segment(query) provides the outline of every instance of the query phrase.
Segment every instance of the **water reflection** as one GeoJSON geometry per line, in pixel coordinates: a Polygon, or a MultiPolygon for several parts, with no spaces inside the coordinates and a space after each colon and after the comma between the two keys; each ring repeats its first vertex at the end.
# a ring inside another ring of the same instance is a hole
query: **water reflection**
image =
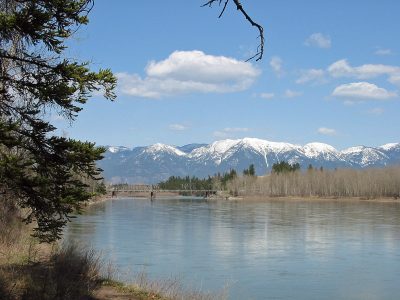
{"type": "Polygon", "coordinates": [[[287,200],[256,202],[207,202],[200,199],[162,199],[152,203],[145,199],[119,199],[95,205],[75,220],[66,230],[65,237],[87,243],[109,255],[119,267],[139,269],[144,265],[151,276],[160,277],[171,275],[182,275],[189,284],[201,285],[207,289],[219,289],[227,282],[231,284],[231,299],[396,299],[399,289],[397,284],[400,280],[400,203],[385,203],[342,201],[300,201],[287,200]]]}

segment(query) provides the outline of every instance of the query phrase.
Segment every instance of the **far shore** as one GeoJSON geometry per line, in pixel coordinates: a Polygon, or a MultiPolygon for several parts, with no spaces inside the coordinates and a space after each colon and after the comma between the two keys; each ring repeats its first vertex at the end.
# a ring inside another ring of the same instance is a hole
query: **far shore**
{"type": "MultiPolygon", "coordinates": [[[[256,195],[234,196],[220,196],[218,195],[205,198],[203,199],[210,201],[224,201],[251,202],[256,202],[279,201],[312,201],[325,202],[329,201],[360,202],[368,202],[391,203],[400,203],[400,198],[388,197],[373,198],[359,197],[320,197],[312,196],[308,197],[300,196],[287,196],[275,197],[256,195]]],[[[113,197],[109,194],[97,196],[92,199],[84,204],[85,207],[111,200],[125,199],[127,198],[150,199],[149,195],[128,196],[122,195],[113,197]]],[[[174,194],[167,195],[159,196],[154,198],[155,201],[159,200],[175,198],[181,198],[182,196],[174,194]]]]}
{"type": "Polygon", "coordinates": [[[381,202],[400,203],[400,198],[388,197],[375,198],[357,197],[320,197],[312,196],[308,197],[300,196],[294,196],[272,197],[261,196],[255,195],[257,196],[253,196],[247,195],[249,196],[237,197],[232,197],[232,200],[255,201],[322,201],[320,202],[327,201],[343,201],[366,202],[381,202]]]}

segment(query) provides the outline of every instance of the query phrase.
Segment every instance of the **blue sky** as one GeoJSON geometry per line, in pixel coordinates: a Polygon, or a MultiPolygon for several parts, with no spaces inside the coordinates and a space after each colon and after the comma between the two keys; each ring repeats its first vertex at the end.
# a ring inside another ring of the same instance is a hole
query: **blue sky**
{"type": "Polygon", "coordinates": [[[254,1],[242,0],[242,4],[253,19],[264,26],[266,41],[264,57],[261,61],[243,62],[255,52],[258,44],[256,29],[251,27],[231,2],[222,18],[218,20],[219,6],[200,8],[201,0],[139,1],[119,0],[115,1],[96,1],[90,16],[90,25],[81,28],[69,43],[68,56],[91,61],[93,69],[111,68],[119,79],[117,101],[110,102],[97,95],[92,98],[72,125],[68,125],[58,118],[53,121],[70,136],[78,139],[94,141],[101,145],[140,146],[158,142],[179,145],[197,142],[206,143],[227,138],[255,137],[269,140],[303,144],[316,141],[328,143],[339,149],[357,145],[378,146],[387,143],[400,141],[400,21],[400,0],[305,1],[289,0],[254,1]]]}

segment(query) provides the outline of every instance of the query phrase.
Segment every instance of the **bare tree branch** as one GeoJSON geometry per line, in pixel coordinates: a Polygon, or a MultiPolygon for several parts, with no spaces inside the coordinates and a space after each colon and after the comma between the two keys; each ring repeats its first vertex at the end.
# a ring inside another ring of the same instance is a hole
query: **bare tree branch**
{"type": "MultiPolygon", "coordinates": [[[[247,61],[254,59],[257,61],[261,60],[263,56],[264,52],[264,44],[265,42],[264,31],[263,27],[259,24],[253,21],[253,19],[251,18],[243,7],[239,0],[232,0],[236,6],[237,10],[239,10],[250,24],[258,29],[259,33],[258,39],[259,38],[260,39],[260,43],[257,48],[257,53],[253,55],[253,56],[246,60],[247,61]]],[[[202,5],[202,7],[208,6],[211,7],[217,1],[220,7],[223,1],[224,0],[209,0],[209,1],[202,5]]],[[[219,16],[219,18],[221,18],[226,9],[227,6],[230,0],[225,0],[222,10],[219,16]]]]}

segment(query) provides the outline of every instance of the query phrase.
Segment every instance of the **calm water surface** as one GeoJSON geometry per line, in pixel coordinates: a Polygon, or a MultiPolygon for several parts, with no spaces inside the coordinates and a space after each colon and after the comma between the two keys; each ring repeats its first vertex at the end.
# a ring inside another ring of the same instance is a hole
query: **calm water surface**
{"type": "Polygon", "coordinates": [[[208,202],[198,199],[159,199],[152,203],[146,199],[118,199],[94,205],[70,224],[65,233],[66,240],[78,240],[102,251],[119,269],[136,271],[145,270],[153,278],[163,278],[176,275],[183,278],[187,285],[199,287],[203,290],[218,291],[228,284],[230,299],[400,299],[400,204],[346,201],[297,201],[283,200],[259,202],[208,202]]]}

